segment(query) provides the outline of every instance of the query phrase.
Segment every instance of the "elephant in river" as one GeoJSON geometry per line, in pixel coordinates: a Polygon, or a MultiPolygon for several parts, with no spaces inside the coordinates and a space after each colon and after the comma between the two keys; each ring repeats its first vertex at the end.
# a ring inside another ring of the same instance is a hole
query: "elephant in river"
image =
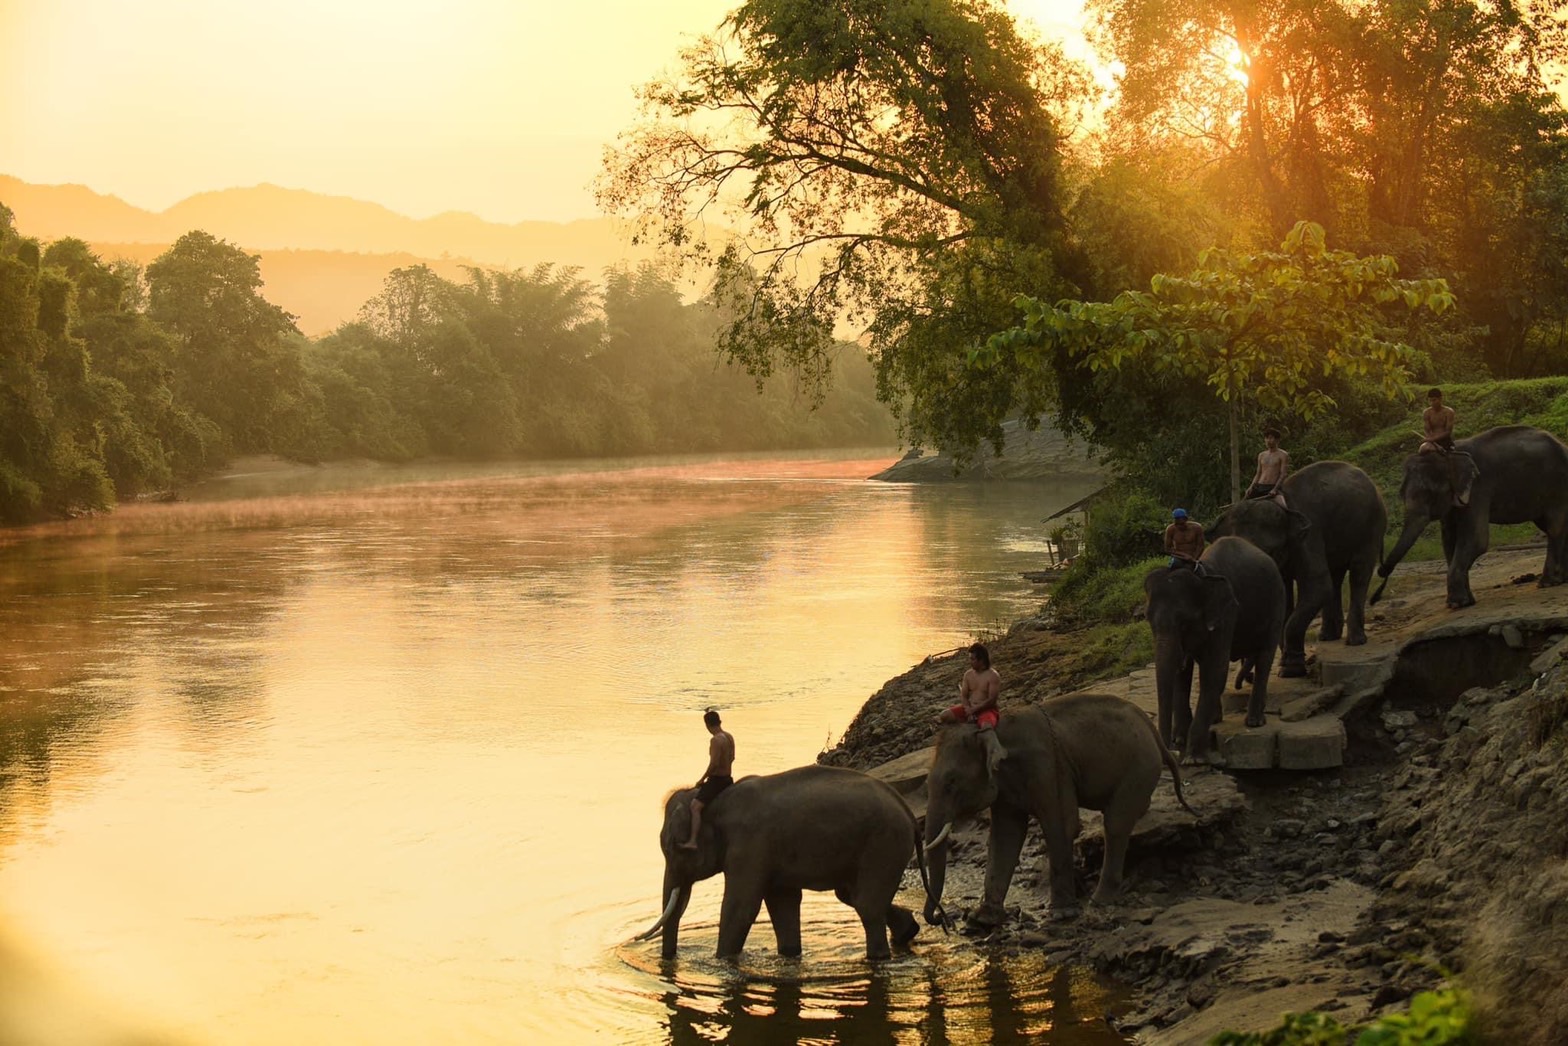
{"type": "Polygon", "coordinates": [[[1103,693],[1058,697],[1039,704],[1003,712],[995,729],[1008,754],[993,774],[987,770],[986,752],[972,723],[942,728],[927,783],[926,849],[930,870],[925,919],[934,926],[946,920],[940,909],[950,836],[954,823],[989,807],[991,820],[983,905],[969,917],[976,923],[995,926],[1004,918],[1004,904],[1031,816],[1041,825],[1049,856],[1051,909],[1059,917],[1075,909],[1073,841],[1078,833],[1080,807],[1104,812],[1105,858],[1094,900],[1104,903],[1119,894],[1128,842],[1134,825],[1147,810],[1163,765],[1170,767],[1179,801],[1186,807],[1178,765],[1160,739],[1150,718],[1131,702],[1103,693]]]}
{"type": "Polygon", "coordinates": [[[1145,577],[1146,618],[1154,635],[1160,735],[1167,745],[1184,749],[1189,759],[1202,759],[1209,755],[1211,727],[1222,717],[1220,704],[1231,660],[1249,662],[1254,678],[1245,721],[1248,727],[1264,726],[1268,679],[1285,621],[1285,589],[1279,570],[1269,555],[1241,537],[1219,537],[1202,554],[1198,571],[1184,566],[1156,568],[1145,577]],[[1199,695],[1196,718],[1190,705],[1194,666],[1199,672],[1199,695]]]}
{"type": "Polygon", "coordinates": [[[1539,583],[1543,588],[1568,581],[1568,447],[1553,434],[1532,426],[1500,426],[1456,442],[1453,452],[1425,451],[1406,458],[1401,493],[1405,519],[1401,537],[1377,571],[1385,581],[1431,520],[1440,520],[1444,553],[1448,564],[1447,603],[1452,610],[1476,603],[1469,582],[1469,567],[1489,548],[1489,525],[1532,522],[1547,535],[1547,552],[1539,583]]]}
{"type": "Polygon", "coordinates": [[[779,955],[794,957],[801,954],[800,908],[803,890],[831,890],[858,913],[865,930],[868,959],[888,958],[890,927],[894,944],[906,945],[918,934],[918,924],[910,911],[892,903],[912,855],[918,859],[923,882],[926,874],[916,819],[901,796],[888,783],[851,769],[808,765],[773,775],[743,777],[705,805],[695,851],[677,845],[689,837],[691,788],[676,790],[666,801],[660,843],[665,859],[662,896],[668,902],[658,921],[637,939],[647,939],[662,930],[662,955],[668,959],[676,955],[680,919],[690,899],[693,884],[723,871],[725,878],[716,955],[725,958],[738,956],[762,905],[766,904],[775,932],[779,955]]]}
{"type": "Polygon", "coordinates": [[[1282,677],[1305,676],[1305,633],[1312,620],[1321,612],[1320,638],[1326,642],[1343,638],[1348,645],[1365,644],[1364,613],[1372,574],[1379,566],[1387,524],[1387,511],[1380,492],[1364,471],[1346,462],[1328,461],[1313,463],[1288,476],[1281,486],[1286,508],[1271,499],[1248,500],[1229,506],[1209,532],[1211,536],[1241,536],[1275,559],[1287,592],[1287,617],[1283,632],[1282,677]],[[1349,575],[1348,630],[1343,601],[1344,580],[1349,575]]]}

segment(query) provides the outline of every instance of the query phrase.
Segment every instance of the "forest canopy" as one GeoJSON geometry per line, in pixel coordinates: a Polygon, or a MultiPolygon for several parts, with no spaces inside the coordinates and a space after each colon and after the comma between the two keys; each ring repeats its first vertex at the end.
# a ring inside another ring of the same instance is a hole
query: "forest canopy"
{"type": "MultiPolygon", "coordinates": [[[[1195,271],[1204,250],[1273,251],[1302,221],[1323,229],[1329,249],[1393,262],[1401,279],[1446,281],[1455,306],[1402,332],[1415,351],[1408,368],[1417,381],[1527,376],[1568,372],[1568,131],[1560,90],[1568,23],[1562,3],[1369,0],[1284,0],[1278,3],[1090,0],[1091,38],[1115,85],[1105,92],[1091,70],[1031,36],[994,0],[857,0],[826,6],[799,0],[749,0],[680,56],[677,71],[643,89],[643,115],[606,159],[600,199],[728,289],[735,306],[718,347],[759,374],[787,365],[819,384],[829,331],[846,327],[872,345],[881,396],[898,412],[906,441],[964,453],[999,437],[1004,419],[1095,416],[1083,403],[1107,391],[1080,368],[1030,366],[1010,354],[967,365],[991,335],[1021,322],[1012,300],[1104,302],[1195,271]]],[[[1200,446],[1213,427],[1179,437],[1200,446]]]]}
{"type": "Polygon", "coordinates": [[[834,390],[818,408],[786,379],[761,384],[738,368],[718,364],[711,347],[723,313],[712,301],[686,302],[673,281],[652,267],[608,272],[601,285],[552,265],[510,272],[471,269],[463,282],[443,279],[422,265],[396,270],[355,321],[316,341],[302,337],[289,314],[265,299],[256,256],[199,230],[187,234],[143,270],[131,263],[103,261],[80,239],[41,244],[15,230],[11,213],[0,204],[0,521],[16,522],[101,508],[202,475],[236,454],[273,453],[308,462],[354,456],[396,461],[433,455],[468,459],[570,457],[891,444],[892,418],[874,399],[874,379],[864,353],[846,345],[836,358],[834,390]]]}

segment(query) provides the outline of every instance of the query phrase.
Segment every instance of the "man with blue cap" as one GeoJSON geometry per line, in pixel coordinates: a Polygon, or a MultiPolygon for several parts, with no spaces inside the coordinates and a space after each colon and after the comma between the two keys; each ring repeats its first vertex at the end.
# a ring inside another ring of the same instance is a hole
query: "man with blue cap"
{"type": "Polygon", "coordinates": [[[1185,509],[1177,506],[1172,513],[1173,521],[1164,532],[1164,550],[1171,556],[1169,566],[1192,568],[1196,565],[1205,545],[1204,531],[1202,525],[1190,519],[1185,509]]]}

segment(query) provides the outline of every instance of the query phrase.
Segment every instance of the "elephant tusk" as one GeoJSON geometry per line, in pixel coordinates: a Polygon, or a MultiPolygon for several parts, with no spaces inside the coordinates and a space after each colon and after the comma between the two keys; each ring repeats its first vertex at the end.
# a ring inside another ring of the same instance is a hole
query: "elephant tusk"
{"type": "Polygon", "coordinates": [[[952,829],[951,822],[947,822],[943,827],[940,833],[933,839],[924,846],[925,852],[930,853],[946,841],[950,834],[952,829]]]}
{"type": "Polygon", "coordinates": [[[646,940],[662,929],[675,910],[680,894],[680,887],[672,889],[667,906],[654,925],[647,930],[632,939],[636,941],[646,940]]]}

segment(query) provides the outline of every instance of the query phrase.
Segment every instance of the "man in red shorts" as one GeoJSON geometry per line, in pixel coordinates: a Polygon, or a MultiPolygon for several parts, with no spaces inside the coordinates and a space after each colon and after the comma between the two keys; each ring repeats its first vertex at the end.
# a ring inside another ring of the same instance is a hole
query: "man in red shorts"
{"type": "Polygon", "coordinates": [[[965,672],[960,685],[960,703],[948,709],[936,718],[939,725],[970,721],[977,726],[982,742],[986,746],[988,770],[994,772],[1007,753],[994,732],[999,719],[997,705],[1001,683],[1000,676],[992,666],[989,651],[985,645],[977,642],[969,648],[970,668],[965,672]]]}

